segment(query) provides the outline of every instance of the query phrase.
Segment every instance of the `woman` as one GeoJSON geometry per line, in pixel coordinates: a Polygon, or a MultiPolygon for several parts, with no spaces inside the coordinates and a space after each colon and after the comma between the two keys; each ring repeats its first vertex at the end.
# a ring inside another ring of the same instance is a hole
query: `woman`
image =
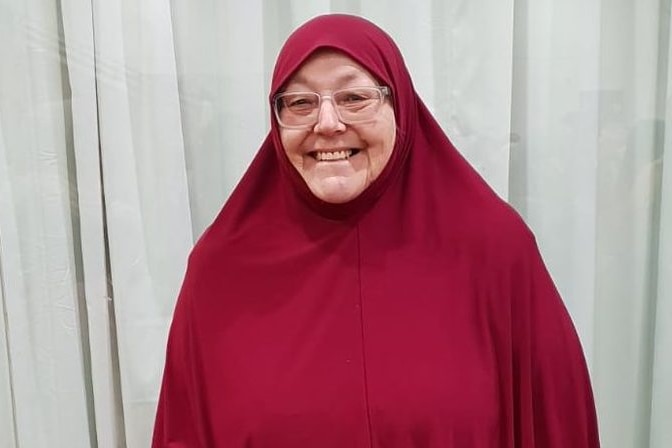
{"type": "Polygon", "coordinates": [[[246,174],[211,227],[195,246],[171,326],[165,370],[154,435],[153,447],[329,447],[590,448],[599,446],[593,400],[584,358],[573,325],[540,257],[533,236],[515,212],[498,198],[456,151],[418,97],[397,47],[383,31],[361,18],[331,14],[311,20],[292,34],[278,57],[271,88],[272,129],[246,174]]]}

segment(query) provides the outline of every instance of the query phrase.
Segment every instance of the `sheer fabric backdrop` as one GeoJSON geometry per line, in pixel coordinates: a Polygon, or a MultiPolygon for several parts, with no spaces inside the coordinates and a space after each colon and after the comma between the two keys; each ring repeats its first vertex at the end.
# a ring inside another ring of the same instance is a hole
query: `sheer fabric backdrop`
{"type": "Polygon", "coordinates": [[[149,444],[169,322],[190,247],[220,209],[269,129],[268,84],[276,53],[289,32],[309,17],[328,12],[348,12],[366,16],[386,29],[402,48],[417,88],[453,141],[503,198],[509,199],[535,231],[546,261],[577,325],[592,373],[604,447],[672,447],[672,155],[672,110],[668,111],[672,72],[670,68],[670,1],[488,0],[427,1],[325,0],[269,1],[0,0],[0,399],[0,447],[143,447],[149,444]]]}

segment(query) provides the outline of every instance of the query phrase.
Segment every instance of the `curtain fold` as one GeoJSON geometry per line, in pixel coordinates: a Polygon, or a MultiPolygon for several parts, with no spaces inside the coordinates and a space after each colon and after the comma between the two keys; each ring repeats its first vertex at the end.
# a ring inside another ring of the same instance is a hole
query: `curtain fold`
{"type": "Polygon", "coordinates": [[[174,301],[184,272],[188,251],[193,243],[188,192],[170,5],[161,1],[101,0],[93,2],[99,127],[107,232],[109,243],[111,290],[116,325],[124,427],[127,446],[149,446],[156,402],[162,369],[166,335],[174,301]]]}
{"type": "MultiPolygon", "coordinates": [[[[651,394],[650,448],[664,448],[672,445],[672,427],[669,423],[672,412],[672,264],[672,208],[672,151],[672,136],[671,132],[665,132],[665,141],[664,154],[660,162],[662,166],[661,199],[660,224],[659,229],[660,233],[657,272],[656,304],[654,317],[653,356],[651,394]],[[663,164],[664,159],[668,161],[667,165],[663,164]]],[[[667,116],[665,120],[665,130],[672,130],[672,117],[667,116]]],[[[672,103],[668,102],[667,110],[671,111],[672,103]]]]}
{"type": "Polygon", "coordinates": [[[253,152],[260,144],[268,127],[269,114],[266,106],[267,86],[265,75],[272,67],[272,60],[264,51],[266,8],[260,0],[248,1],[244,9],[235,1],[205,1],[200,8],[193,8],[193,1],[175,0],[172,4],[173,31],[183,137],[194,235],[199,235],[213,219],[245,170],[253,152]],[[248,35],[260,36],[255,40],[248,40],[241,46],[240,36],[248,35]]]}
{"type": "Polygon", "coordinates": [[[275,57],[286,36],[303,21],[327,11],[363,14],[386,29],[401,47],[417,88],[453,142],[501,196],[515,206],[535,232],[545,260],[574,319],[588,359],[597,400],[603,447],[664,448],[672,445],[672,241],[672,137],[670,0],[597,2],[540,0],[424,1],[329,0],[255,1],[121,0],[0,0],[0,373],[0,446],[141,447],[149,445],[168,327],[190,247],[216,215],[266,135],[269,126],[268,87],[275,57]]]}
{"type": "MultiPolygon", "coordinates": [[[[0,434],[3,434],[4,439],[3,443],[9,448],[16,448],[16,437],[15,428],[13,386],[11,361],[9,355],[9,342],[8,335],[6,305],[4,279],[2,265],[2,234],[0,231],[0,434]]],[[[6,165],[0,162],[0,210],[7,206],[3,201],[4,198],[9,197],[10,186],[9,185],[9,176],[6,170],[6,165]]],[[[0,154],[6,153],[2,129],[2,124],[0,121],[0,154]]]]}
{"type": "Polygon", "coordinates": [[[93,442],[89,429],[92,425],[87,397],[90,389],[85,370],[85,344],[79,318],[83,300],[78,282],[82,267],[76,263],[77,232],[76,227],[77,213],[71,167],[72,131],[68,81],[63,69],[65,65],[62,44],[62,30],[57,4],[32,1],[3,3],[0,18],[0,57],[3,62],[0,81],[0,118],[3,141],[0,145],[0,161],[3,187],[0,202],[0,253],[2,257],[2,283],[8,347],[4,364],[11,368],[12,408],[18,446],[54,446],[87,447],[93,442]]]}
{"type": "Polygon", "coordinates": [[[81,285],[86,299],[86,326],[90,357],[87,373],[91,380],[91,392],[89,399],[94,411],[95,426],[92,430],[99,448],[121,446],[124,439],[123,416],[121,401],[118,358],[113,317],[111,290],[108,286],[109,278],[109,257],[106,238],[101,171],[96,84],[96,64],[92,6],[90,0],[74,0],[62,2],[63,42],[70,84],[73,137],[72,145],[75,160],[76,186],[78,201],[81,263],[85,266],[81,285]]]}
{"type": "Polygon", "coordinates": [[[668,37],[661,39],[661,17],[670,14],[657,1],[629,2],[621,1],[618,8],[604,8],[601,21],[600,70],[601,97],[600,102],[598,188],[596,207],[598,211],[596,257],[594,378],[604,442],[608,446],[650,446],[651,399],[660,392],[652,381],[655,313],[658,298],[656,279],[660,264],[658,244],[661,234],[672,230],[661,226],[660,215],[661,205],[672,200],[661,196],[660,174],[663,163],[660,108],[657,103],[664,101],[669,80],[665,74],[668,55],[660,49],[667,47],[668,37]]]}
{"type": "Polygon", "coordinates": [[[658,241],[655,294],[656,300],[653,316],[654,327],[652,344],[653,348],[651,394],[650,448],[663,448],[672,445],[672,427],[669,423],[672,412],[672,95],[672,29],[670,25],[670,1],[662,3],[660,16],[662,45],[663,50],[658,53],[667,57],[661,63],[666,69],[660,83],[662,92],[658,92],[660,105],[656,120],[659,124],[659,138],[662,143],[662,150],[656,155],[655,164],[660,173],[659,215],[660,221],[658,228],[658,241]]]}

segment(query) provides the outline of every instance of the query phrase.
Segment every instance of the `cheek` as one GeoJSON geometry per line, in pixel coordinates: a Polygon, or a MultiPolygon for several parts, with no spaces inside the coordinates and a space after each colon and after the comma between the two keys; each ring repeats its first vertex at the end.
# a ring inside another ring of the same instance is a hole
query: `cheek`
{"type": "Polygon", "coordinates": [[[386,122],[381,131],[382,137],[378,140],[379,148],[375,155],[375,159],[373,162],[375,174],[376,176],[381,173],[389,161],[396,141],[396,127],[393,115],[391,120],[386,122]]]}
{"type": "Polygon", "coordinates": [[[386,149],[386,153],[387,153],[389,158],[394,148],[396,141],[396,125],[393,120],[391,126],[390,135],[388,139],[385,144],[386,149]]]}
{"type": "Polygon", "coordinates": [[[384,152],[388,158],[394,147],[396,140],[396,118],[393,110],[391,105],[387,104],[384,110],[384,118],[383,135],[385,135],[383,142],[384,152]]]}
{"type": "Polygon", "coordinates": [[[380,139],[381,151],[381,155],[387,162],[393,150],[396,140],[396,124],[395,119],[393,113],[390,113],[389,118],[385,120],[384,124],[381,128],[380,133],[383,137],[380,139]]]}
{"type": "Polygon", "coordinates": [[[281,130],[280,135],[281,143],[283,147],[284,152],[291,158],[296,157],[302,140],[301,136],[296,131],[286,130],[281,130]]]}

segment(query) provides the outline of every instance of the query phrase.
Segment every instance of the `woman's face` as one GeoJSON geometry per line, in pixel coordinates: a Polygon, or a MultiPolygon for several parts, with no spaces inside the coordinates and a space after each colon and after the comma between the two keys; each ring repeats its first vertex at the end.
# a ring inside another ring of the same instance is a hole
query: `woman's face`
{"type": "MultiPolygon", "coordinates": [[[[289,129],[280,127],[281,141],[289,160],[302,177],[313,194],[321,200],[331,203],[344,203],[356,198],[378,177],[388,162],[394,147],[396,132],[394,111],[388,96],[374,117],[366,121],[348,125],[341,121],[331,100],[322,100],[316,124],[309,129],[289,129]]],[[[342,53],[327,50],[317,52],[306,60],[288,81],[284,92],[315,92],[321,95],[328,95],[337,90],[354,87],[377,86],[377,82],[369,72],[356,62],[342,53]]]]}

